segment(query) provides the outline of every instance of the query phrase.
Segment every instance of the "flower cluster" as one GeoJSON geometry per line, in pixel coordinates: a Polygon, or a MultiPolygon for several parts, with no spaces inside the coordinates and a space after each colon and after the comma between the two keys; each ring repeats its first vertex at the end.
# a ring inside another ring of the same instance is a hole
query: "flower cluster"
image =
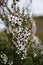
{"type": "MultiPolygon", "coordinates": [[[[12,44],[15,45],[16,48],[16,52],[12,46],[13,51],[15,51],[15,52],[18,56],[20,56],[20,58],[22,60],[28,58],[27,56],[31,56],[32,58],[31,59],[34,57],[34,58],[37,57],[38,54],[38,52],[41,53],[39,51],[41,50],[40,48],[41,48],[41,45],[39,39],[35,36],[35,33],[36,33],[36,26],[35,26],[35,22],[33,21],[32,17],[31,18],[28,12],[25,14],[24,9],[23,9],[21,14],[19,9],[19,6],[17,10],[16,4],[13,2],[14,7],[12,8],[13,12],[6,5],[5,7],[2,7],[2,11],[0,11],[0,18],[2,18],[5,24],[6,27],[6,31],[5,31],[7,34],[8,35],[8,42],[7,43],[9,43],[9,46],[10,46],[10,43],[12,45],[12,44]],[[2,13],[1,13],[2,12],[2,13]]],[[[3,63],[6,64],[9,59],[7,58],[6,54],[2,54],[1,57],[3,59],[3,63]]],[[[8,62],[9,65],[13,65],[13,61],[12,60],[8,62]]],[[[15,60],[15,56],[13,60],[15,60]]],[[[1,10],[1,7],[0,7],[0,10],[1,10]]],[[[13,1],[16,1],[16,0],[13,1]]],[[[9,47],[8,47],[9,48],[9,47]]],[[[11,48],[11,47],[10,47],[11,48]]],[[[14,54],[13,54],[14,55],[14,54]]],[[[30,57],[29,58],[30,58],[30,57]]],[[[14,62],[15,62],[15,61],[14,62]]]]}
{"type": "Polygon", "coordinates": [[[3,61],[3,62],[1,63],[6,64],[8,60],[8,57],[5,55],[7,54],[1,54],[1,57],[3,61]]]}
{"type": "Polygon", "coordinates": [[[17,54],[22,54],[21,58],[23,58],[24,59],[26,56],[27,55],[27,50],[28,50],[26,46],[27,46],[28,40],[30,39],[32,33],[31,26],[33,24],[29,21],[27,19],[25,19],[26,15],[25,16],[23,16],[23,19],[22,16],[20,17],[20,16],[13,16],[13,15],[10,15],[10,17],[9,17],[9,22],[12,22],[10,23],[9,27],[7,27],[7,32],[9,34],[11,33],[12,34],[12,42],[13,42],[13,44],[15,44],[16,47],[17,47],[17,51],[16,52],[17,54]],[[25,24],[23,24],[24,22],[25,24]],[[25,20],[24,19],[25,19],[25,20]],[[28,24],[28,25],[27,24],[28,24]],[[26,25],[26,26],[25,26],[26,25]]]}
{"type": "Polygon", "coordinates": [[[7,65],[5,64],[13,65],[13,61],[11,60],[8,61],[8,59],[7,55],[1,52],[1,56],[2,62],[0,62],[4,64],[7,65]]]}

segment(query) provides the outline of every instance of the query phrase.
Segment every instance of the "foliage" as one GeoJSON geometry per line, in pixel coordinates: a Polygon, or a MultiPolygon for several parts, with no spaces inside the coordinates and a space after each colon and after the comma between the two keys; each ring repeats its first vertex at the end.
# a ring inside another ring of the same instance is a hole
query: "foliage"
{"type": "Polygon", "coordinates": [[[7,2],[4,1],[6,0],[2,0],[1,2],[0,0],[0,10],[1,8],[0,12],[0,16],[1,20],[3,20],[5,24],[6,27],[4,33],[5,31],[6,36],[5,39],[2,35],[0,38],[0,65],[42,65],[43,63],[43,55],[41,53],[41,46],[40,42],[36,42],[37,40],[36,41],[33,39],[35,36],[35,35],[32,30],[33,26],[32,22],[34,21],[32,19],[31,21],[30,13],[29,15],[29,10],[27,10],[23,8],[22,13],[20,13],[20,11],[19,7],[16,7],[16,4],[18,3],[15,3],[19,1],[17,0],[18,1],[14,0],[13,1],[12,7],[13,11],[13,13],[7,6],[7,2]],[[25,13],[25,10],[28,11],[26,15],[25,13]],[[6,7],[6,11],[5,9],[6,7]]]}

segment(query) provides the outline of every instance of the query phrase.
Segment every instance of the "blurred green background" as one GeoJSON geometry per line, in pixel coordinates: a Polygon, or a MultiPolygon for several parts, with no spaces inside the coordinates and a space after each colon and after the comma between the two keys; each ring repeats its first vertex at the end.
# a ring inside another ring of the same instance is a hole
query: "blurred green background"
{"type": "Polygon", "coordinates": [[[37,16],[33,17],[36,23],[37,29],[36,35],[42,40],[43,43],[43,16],[39,16],[35,17],[37,16]]]}

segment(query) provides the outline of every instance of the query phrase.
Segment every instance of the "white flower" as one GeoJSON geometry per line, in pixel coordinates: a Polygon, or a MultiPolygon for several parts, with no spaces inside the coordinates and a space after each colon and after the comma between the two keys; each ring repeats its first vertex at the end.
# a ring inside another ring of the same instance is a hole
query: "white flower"
{"type": "Polygon", "coordinates": [[[38,54],[34,53],[34,57],[38,56],[36,55],[38,54]]]}
{"type": "Polygon", "coordinates": [[[3,59],[3,63],[6,64],[8,60],[8,58],[6,54],[2,54],[1,57],[3,59]]]}
{"type": "Polygon", "coordinates": [[[12,65],[13,65],[13,61],[12,60],[7,64],[12,65]]]}

